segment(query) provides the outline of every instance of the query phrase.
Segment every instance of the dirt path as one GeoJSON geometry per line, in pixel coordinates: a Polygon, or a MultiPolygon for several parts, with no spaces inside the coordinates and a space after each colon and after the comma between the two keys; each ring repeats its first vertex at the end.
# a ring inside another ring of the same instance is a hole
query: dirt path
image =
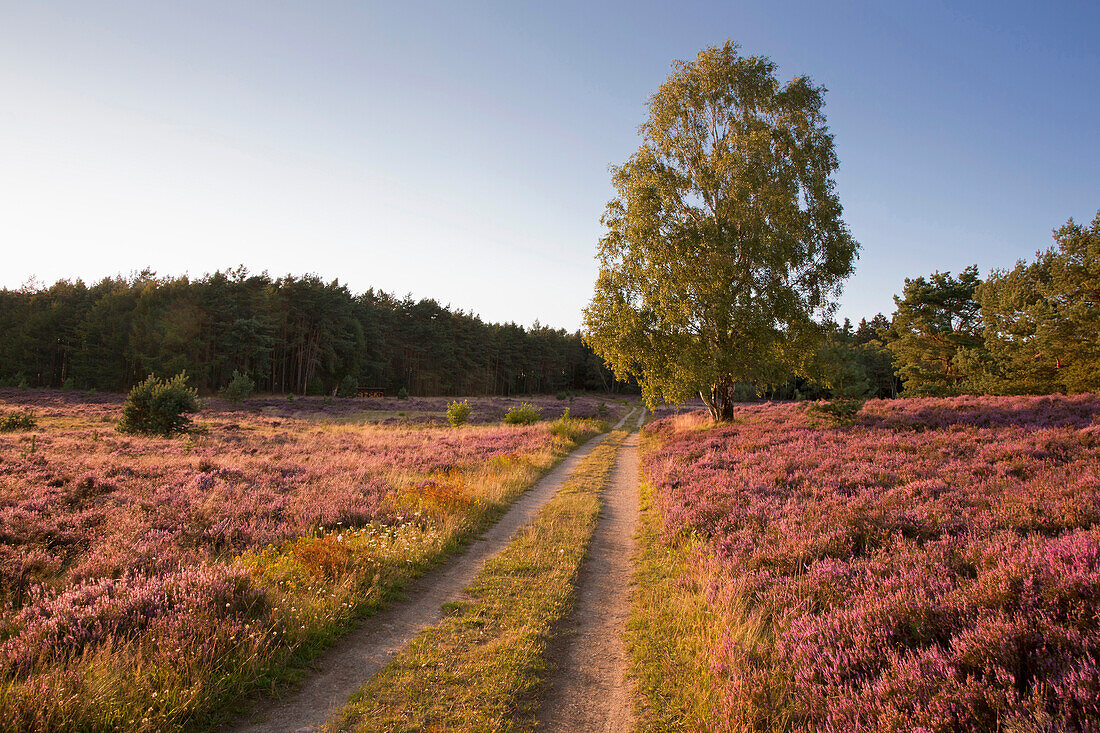
{"type": "MultiPolygon", "coordinates": [[[[629,686],[625,680],[626,656],[623,635],[629,611],[629,583],[632,571],[635,529],[638,517],[638,435],[636,431],[626,438],[620,449],[591,546],[578,580],[576,605],[551,645],[550,658],[556,670],[539,715],[539,731],[584,731],[604,733],[626,733],[633,728],[633,712],[629,686]]],[[[637,426],[644,420],[644,409],[637,426]]]]}
{"type": "MultiPolygon", "coordinates": [[[[406,590],[408,598],[392,603],[343,637],[337,644],[313,662],[316,672],[308,676],[299,687],[274,703],[268,700],[257,702],[250,717],[225,729],[234,733],[282,733],[318,730],[362,684],[383,666],[421,630],[440,621],[442,603],[456,599],[490,557],[503,549],[517,530],[531,520],[537,512],[559,489],[580,460],[605,438],[605,434],[592,439],[568,456],[513,504],[504,515],[460,555],[416,580],[406,590]]],[[[634,413],[634,408],[619,421],[616,429],[622,426],[634,413]]]]}

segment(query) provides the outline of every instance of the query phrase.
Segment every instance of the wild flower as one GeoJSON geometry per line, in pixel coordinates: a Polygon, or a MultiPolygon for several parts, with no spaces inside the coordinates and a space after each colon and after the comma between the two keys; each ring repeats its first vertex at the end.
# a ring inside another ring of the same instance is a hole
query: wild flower
{"type": "Polygon", "coordinates": [[[666,418],[648,427],[656,446],[643,463],[670,542],[690,538],[696,549],[692,576],[706,585],[709,602],[716,613],[745,604],[767,623],[768,633],[750,639],[732,633],[712,650],[711,666],[721,687],[719,730],[787,723],[793,730],[1093,730],[1100,717],[1100,395],[1040,397],[921,399],[868,402],[850,427],[825,427],[793,405],[771,404],[743,408],[732,425],[698,431],[683,416],[666,418]]]}
{"type": "Polygon", "coordinates": [[[115,721],[147,718],[146,729],[173,729],[216,706],[304,647],[317,648],[383,595],[384,589],[426,566],[480,519],[520,490],[565,442],[545,424],[516,428],[476,425],[457,431],[438,426],[332,425],[319,420],[330,407],[306,397],[267,413],[264,399],[250,400],[250,411],[203,408],[207,434],[168,439],[101,430],[105,422],[117,419],[121,397],[40,390],[0,390],[0,411],[34,409],[39,421],[35,452],[21,450],[21,434],[0,433],[0,729],[101,729],[99,699],[112,708],[115,721]],[[133,668],[159,671],[134,677],[133,668]]]}

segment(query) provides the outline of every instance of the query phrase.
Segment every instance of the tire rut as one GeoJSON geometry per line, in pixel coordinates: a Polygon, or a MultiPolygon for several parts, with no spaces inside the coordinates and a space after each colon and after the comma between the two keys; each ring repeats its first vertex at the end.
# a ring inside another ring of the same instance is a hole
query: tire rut
{"type": "MultiPolygon", "coordinates": [[[[538,716],[538,731],[586,731],[604,733],[627,733],[634,728],[632,694],[626,679],[627,657],[623,637],[629,613],[629,584],[633,568],[634,536],[638,518],[638,450],[639,434],[636,430],[622,443],[604,499],[600,520],[578,579],[575,606],[556,634],[549,655],[554,672],[538,716]]],[[[644,408],[636,426],[641,427],[645,414],[644,408]]]]}
{"type": "MultiPolygon", "coordinates": [[[[583,457],[606,438],[607,433],[593,438],[570,454],[511,505],[501,517],[458,555],[410,583],[405,589],[405,598],[393,601],[346,634],[331,648],[315,659],[311,665],[316,671],[307,675],[300,685],[275,701],[268,699],[253,702],[251,712],[223,729],[227,733],[303,733],[320,730],[362,684],[377,672],[418,633],[442,618],[442,605],[459,597],[488,559],[506,546],[516,531],[530,521],[538,511],[558,490],[583,457]]],[[[619,429],[635,413],[636,407],[626,414],[614,428],[619,429]]]]}

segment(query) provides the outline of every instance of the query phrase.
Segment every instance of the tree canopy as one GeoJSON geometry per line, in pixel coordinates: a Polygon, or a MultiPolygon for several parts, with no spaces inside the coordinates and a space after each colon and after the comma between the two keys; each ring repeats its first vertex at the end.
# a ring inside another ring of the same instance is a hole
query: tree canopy
{"type": "Polygon", "coordinates": [[[979,367],[977,351],[982,346],[982,327],[979,306],[975,299],[975,291],[981,282],[976,265],[963,269],[957,278],[948,273],[935,272],[930,277],[906,278],[902,296],[895,296],[896,309],[892,326],[893,337],[888,345],[897,360],[898,373],[903,381],[907,395],[948,395],[963,392],[979,367]]]}
{"type": "Polygon", "coordinates": [[[1005,393],[1078,392],[1100,390],[1100,211],[1089,227],[1083,227],[1071,220],[1054,232],[1055,246],[1037,253],[1034,263],[1019,262],[1011,271],[995,271],[978,290],[977,297],[985,324],[985,344],[992,365],[987,387],[990,391],[1005,393]]]}
{"type": "Polygon", "coordinates": [[[606,229],[597,249],[600,269],[594,295],[585,312],[586,340],[621,378],[636,377],[648,402],[680,402],[698,391],[716,419],[730,419],[737,384],[781,384],[815,354],[822,335],[816,316],[828,315],[844,279],[851,273],[858,248],[841,218],[842,211],[832,176],[838,164],[823,112],[823,89],[801,75],[781,85],[775,63],[762,56],[743,57],[733,42],[702,50],[694,61],[676,62],[670,75],[650,99],[648,120],[641,127],[642,145],[626,163],[612,170],[617,196],[608,204],[602,222],[606,229]]]}
{"type": "Polygon", "coordinates": [[[1033,262],[1019,260],[1011,270],[994,270],[983,282],[975,265],[962,270],[958,277],[937,272],[928,277],[906,279],[903,295],[894,299],[898,307],[884,336],[907,395],[1020,394],[1068,393],[1100,390],[1100,239],[1100,211],[1088,228],[1070,220],[1054,232],[1055,246],[1037,252],[1033,262]]]}

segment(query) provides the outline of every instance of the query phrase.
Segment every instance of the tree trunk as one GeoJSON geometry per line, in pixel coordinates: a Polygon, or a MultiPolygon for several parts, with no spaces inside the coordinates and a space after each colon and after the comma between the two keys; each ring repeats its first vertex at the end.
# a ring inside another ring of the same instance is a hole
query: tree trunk
{"type": "Polygon", "coordinates": [[[707,407],[712,419],[716,422],[731,422],[734,416],[733,385],[723,382],[712,386],[709,391],[701,390],[700,395],[707,407]]]}

